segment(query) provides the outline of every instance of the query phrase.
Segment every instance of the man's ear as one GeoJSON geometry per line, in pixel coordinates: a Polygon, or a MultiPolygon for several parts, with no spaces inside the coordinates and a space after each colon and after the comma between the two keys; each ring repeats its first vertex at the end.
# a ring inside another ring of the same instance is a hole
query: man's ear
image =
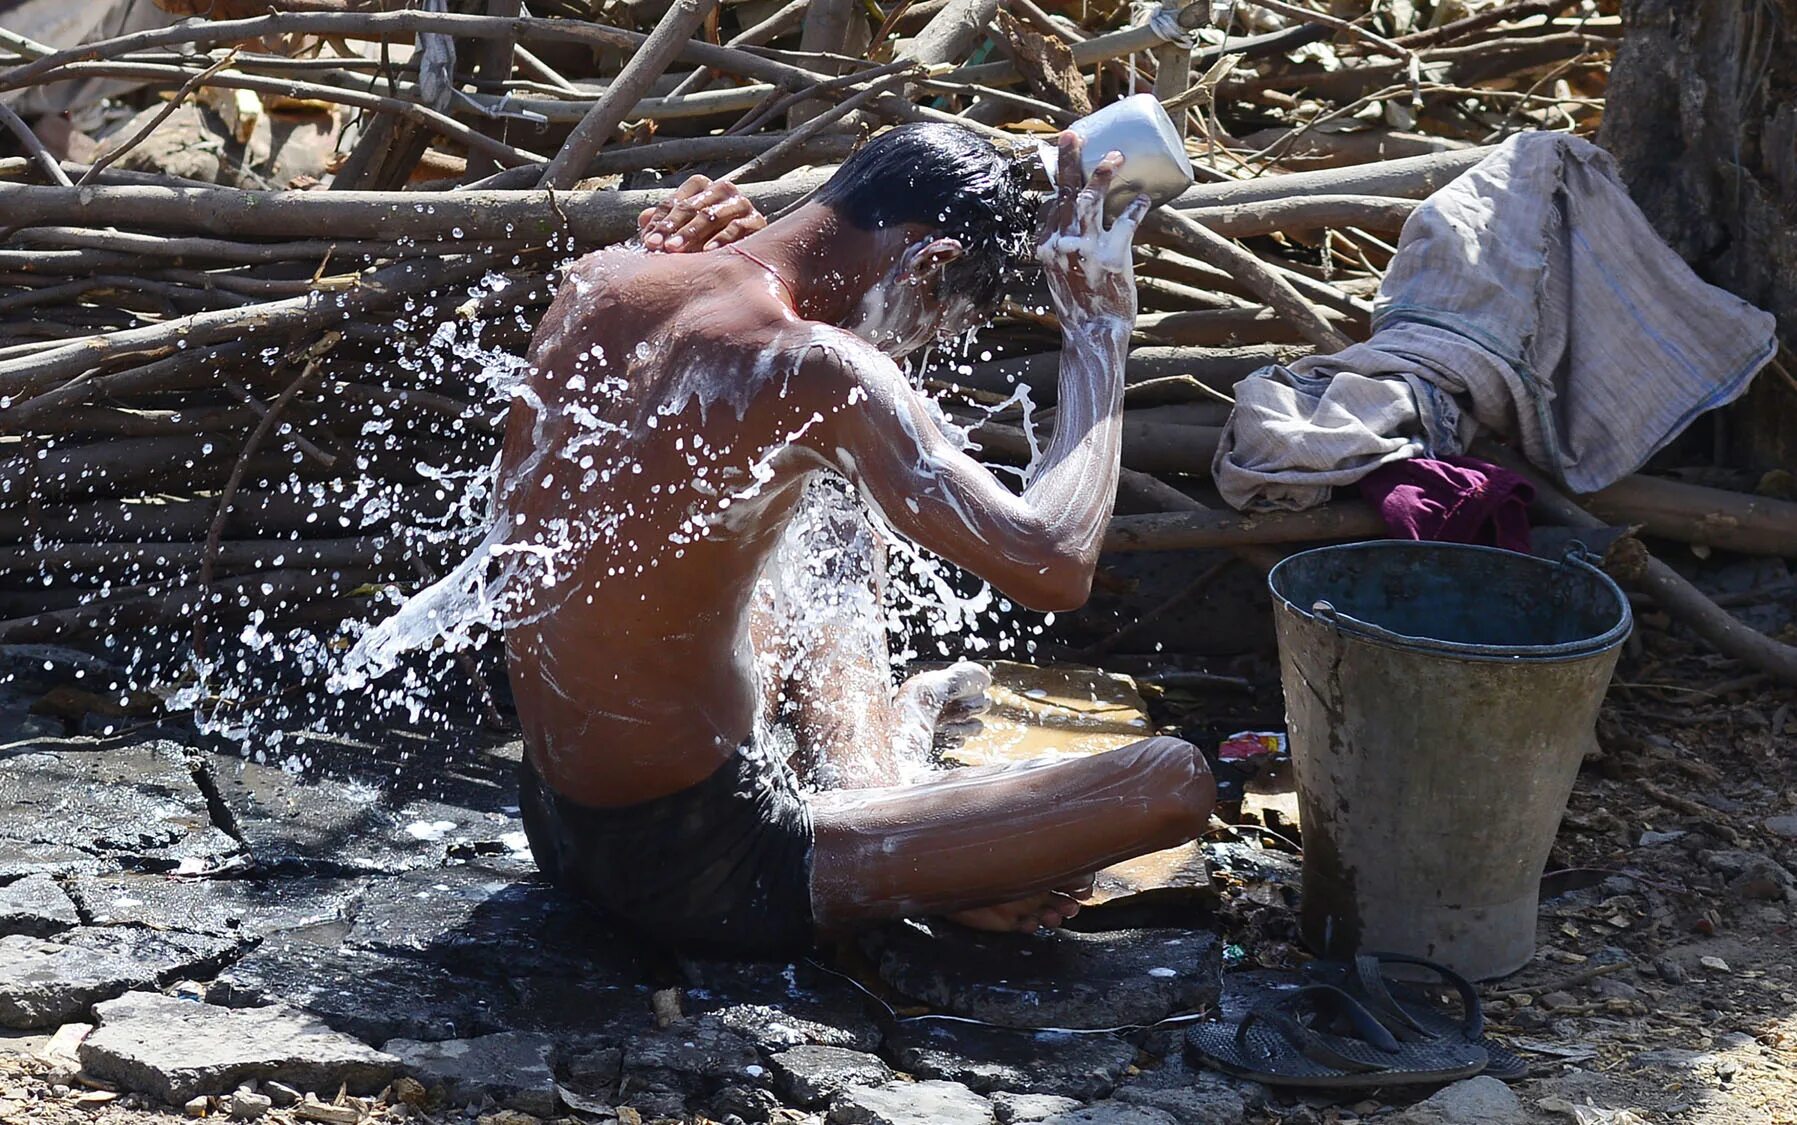
{"type": "Polygon", "coordinates": [[[902,272],[904,281],[909,284],[922,284],[933,281],[946,266],[963,256],[965,251],[961,243],[955,238],[937,238],[914,248],[910,251],[902,272]]]}

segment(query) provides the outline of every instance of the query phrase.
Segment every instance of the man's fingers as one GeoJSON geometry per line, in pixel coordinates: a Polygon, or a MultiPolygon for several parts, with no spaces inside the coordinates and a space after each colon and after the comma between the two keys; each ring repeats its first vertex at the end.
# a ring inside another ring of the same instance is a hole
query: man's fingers
{"type": "Polygon", "coordinates": [[[709,250],[718,248],[736,241],[765,226],[765,221],[758,214],[747,217],[735,219],[727,224],[704,244],[703,249],[709,250]]]}
{"type": "Polygon", "coordinates": [[[1104,237],[1104,249],[1108,258],[1119,260],[1127,256],[1139,225],[1150,208],[1151,202],[1146,194],[1138,194],[1119,216],[1104,237]]]}
{"type": "Polygon", "coordinates": [[[1078,135],[1068,131],[1062,131],[1057,140],[1057,150],[1056,188],[1070,195],[1079,190],[1083,183],[1082,164],[1083,141],[1078,135]]]}
{"type": "Polygon", "coordinates": [[[691,219],[683,225],[681,229],[671,234],[667,241],[671,249],[689,245],[702,245],[734,220],[742,218],[753,212],[753,206],[747,198],[740,195],[734,195],[721,201],[700,206],[691,219]]]}
{"type": "Polygon", "coordinates": [[[684,181],[674,194],[674,201],[683,200],[692,198],[699,195],[714,186],[712,181],[706,176],[699,174],[694,174],[684,181]]]}

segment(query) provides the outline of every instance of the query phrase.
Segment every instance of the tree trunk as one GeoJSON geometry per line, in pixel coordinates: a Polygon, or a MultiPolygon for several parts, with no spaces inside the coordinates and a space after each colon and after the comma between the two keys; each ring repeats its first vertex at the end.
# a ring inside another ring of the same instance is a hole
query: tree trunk
{"type": "MultiPolygon", "coordinates": [[[[1622,0],[1626,36],[1613,66],[1601,142],[1616,156],[1631,193],[1664,238],[1705,278],[1776,314],[1788,369],[1797,333],[1797,0],[1622,0]]],[[[1730,415],[1727,459],[1761,468],[1797,465],[1797,388],[1769,371],[1730,415]]]]}

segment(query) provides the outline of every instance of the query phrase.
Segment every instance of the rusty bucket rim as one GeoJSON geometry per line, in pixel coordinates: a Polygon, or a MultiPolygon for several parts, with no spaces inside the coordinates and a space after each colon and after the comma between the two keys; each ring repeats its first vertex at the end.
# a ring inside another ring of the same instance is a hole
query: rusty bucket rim
{"type": "Polygon", "coordinates": [[[1474,662],[1555,663],[1585,659],[1610,651],[1624,642],[1633,628],[1632,606],[1623,590],[1609,575],[1588,560],[1592,557],[1577,541],[1570,545],[1566,555],[1558,561],[1495,547],[1424,540],[1374,540],[1361,542],[1327,545],[1298,552],[1282,560],[1267,573],[1267,587],[1276,604],[1307,622],[1324,626],[1345,638],[1388,648],[1474,662]],[[1617,622],[1603,632],[1590,637],[1548,645],[1485,645],[1398,633],[1342,613],[1323,600],[1306,609],[1283,594],[1277,582],[1285,571],[1302,560],[1321,555],[1352,553],[1480,553],[1520,560],[1559,572],[1574,566],[1597,580],[1609,591],[1620,611],[1617,622]],[[1329,612],[1316,612],[1317,605],[1329,612]]]}

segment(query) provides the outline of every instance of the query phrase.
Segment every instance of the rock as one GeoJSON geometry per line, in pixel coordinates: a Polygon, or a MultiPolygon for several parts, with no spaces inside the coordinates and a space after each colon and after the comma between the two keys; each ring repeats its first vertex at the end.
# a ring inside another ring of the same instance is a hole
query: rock
{"type": "Polygon", "coordinates": [[[114,954],[18,935],[0,938],[0,1026],[25,1029],[56,1026],[84,1018],[93,1004],[151,984],[155,982],[155,970],[114,954]]]}
{"type": "Polygon", "coordinates": [[[1238,1087],[1220,1076],[1198,1075],[1192,1085],[1160,1089],[1121,1087],[1113,1094],[1116,1100],[1151,1107],[1169,1114],[1181,1125],[1233,1125],[1244,1120],[1247,1110],[1247,1101],[1238,1087]]]}
{"type": "Polygon", "coordinates": [[[543,975],[555,978],[558,987],[577,982],[583,990],[616,985],[634,985],[644,978],[632,942],[604,924],[595,911],[580,900],[541,883],[518,880],[517,876],[474,865],[421,869],[368,881],[345,942],[346,947],[431,961],[486,977],[494,974],[492,950],[506,948],[505,976],[543,975]]]}
{"type": "Polygon", "coordinates": [[[131,962],[154,973],[154,981],[159,986],[166,986],[178,980],[210,977],[239,954],[252,940],[247,934],[226,932],[216,934],[196,933],[178,930],[159,930],[137,925],[119,926],[84,926],[57,936],[52,941],[110,954],[131,962]]]}
{"type": "MultiPolygon", "coordinates": [[[[1247,1109],[1257,1109],[1267,1105],[1268,1089],[1260,1084],[1230,1077],[1194,1064],[1186,1056],[1180,1045],[1180,1037],[1176,1029],[1173,1036],[1171,1053],[1158,1064],[1144,1069],[1115,1090],[1111,1096],[1115,1100],[1150,1106],[1168,1112],[1184,1125],[1234,1125],[1243,1120],[1247,1109]]],[[[1231,982],[1243,974],[1236,973],[1225,979],[1231,982]]]]}
{"type": "Polygon", "coordinates": [[[614,1087],[617,1083],[622,1067],[622,1047],[606,1047],[598,1049],[574,1052],[568,1059],[566,1064],[570,1080],[579,1091],[594,1091],[614,1087]]]}
{"type": "Polygon", "coordinates": [[[1090,1100],[1108,1095],[1135,1058],[1135,1047],[1114,1035],[1019,1031],[947,1022],[927,1021],[901,1025],[888,1036],[886,1051],[901,1070],[923,1077],[952,1080],[983,1094],[1001,1090],[1018,1090],[1090,1100]]]}
{"type": "Polygon", "coordinates": [[[0,888],[0,936],[19,934],[34,937],[44,937],[80,924],[80,917],[68,895],[48,875],[39,874],[26,877],[0,888]]]}
{"type": "Polygon", "coordinates": [[[687,1097],[681,1090],[660,1086],[654,1086],[631,1091],[626,1104],[617,1109],[620,1125],[633,1120],[659,1122],[670,1120],[683,1120],[687,1118],[687,1097]]]}
{"type": "Polygon", "coordinates": [[[266,1080],[262,1084],[276,1106],[287,1107],[297,1104],[302,1099],[299,1091],[279,1081],[273,1080],[266,1080]]]}
{"type": "Polygon", "coordinates": [[[1503,1083],[1495,1078],[1480,1076],[1453,1083],[1389,1119],[1392,1125],[1528,1125],[1531,1117],[1516,1095],[1503,1083]]]}
{"type": "Polygon", "coordinates": [[[186,1101],[183,1107],[185,1115],[191,1118],[202,1118],[206,1116],[210,1107],[210,1099],[204,1095],[200,1095],[186,1101]]]}
{"type": "Polygon", "coordinates": [[[1791,814],[1771,817],[1765,821],[1765,826],[1768,831],[1775,835],[1785,839],[1797,839],[1797,814],[1791,814]]]}
{"type": "Polygon", "coordinates": [[[1577,1006],[1579,1002],[1572,994],[1564,991],[1556,991],[1545,994],[1538,998],[1537,1002],[1542,1008],[1551,1011],[1577,1006]]]}
{"type": "Polygon", "coordinates": [[[772,1055],[770,1061],[776,1087],[784,1096],[802,1106],[813,1106],[825,1102],[838,1091],[849,1085],[878,1086],[892,1080],[893,1074],[885,1062],[875,1055],[832,1047],[805,1044],[772,1055]]]}
{"type": "Polygon", "coordinates": [[[554,1042],[547,1036],[517,1032],[502,1032],[476,1038],[428,1042],[405,1039],[389,1040],[381,1049],[398,1059],[405,1072],[430,1085],[443,1085],[452,1104],[470,1104],[487,1095],[502,1106],[541,1116],[552,1116],[556,1109],[555,1076],[552,1061],[554,1042]]]}
{"type": "Polygon", "coordinates": [[[1707,1057],[1703,1052],[1693,1050],[1676,1048],[1660,1048],[1637,1053],[1629,1059],[1631,1067],[1658,1069],[1674,1071],[1686,1071],[1694,1069],[1697,1064],[1707,1057]]]}
{"type": "Polygon", "coordinates": [[[503,986],[432,963],[305,940],[312,934],[294,934],[270,938],[222,972],[206,996],[209,1002],[235,1007],[282,1001],[311,1012],[333,1028],[373,1043],[401,1037],[421,1040],[467,1038],[516,1028],[500,1016],[513,999],[503,986]]]}
{"type": "Polygon", "coordinates": [[[868,930],[862,947],[875,959],[881,978],[905,995],[951,1013],[1004,1027],[1099,1028],[1154,1023],[1175,1012],[1216,1005],[1220,995],[1221,947],[1214,933],[1168,929],[1082,933],[1065,930],[1046,935],[974,933],[948,924],[911,921],[868,930]]]}
{"type": "Polygon", "coordinates": [[[1081,1104],[1075,1099],[1051,1095],[1018,1093],[1003,1091],[991,1095],[991,1103],[998,1125],[1035,1125],[1057,1115],[1079,1109],[1081,1104]]]}
{"type": "Polygon", "coordinates": [[[79,1052],[85,1070],[94,1077],[177,1104],[198,1094],[223,1092],[250,1078],[274,1079],[300,1089],[336,1091],[342,1085],[354,1092],[374,1092],[394,1073],[398,1060],[330,1029],[310,1015],[282,1006],[235,1010],[147,993],[132,993],[96,1006],[99,1026],[83,1043],[79,1052]]]}
{"type": "Polygon", "coordinates": [[[992,1108],[987,1101],[958,1083],[931,1080],[911,1083],[891,1082],[878,1086],[852,1086],[838,1094],[827,1117],[828,1125],[992,1125],[995,1121],[992,1108]]]}
{"type": "Polygon", "coordinates": [[[1705,955],[1699,958],[1698,963],[1703,967],[1716,972],[1729,973],[1733,971],[1728,963],[1721,957],[1705,955]]]}
{"type": "Polygon", "coordinates": [[[1114,1101],[1105,1101],[1044,1119],[1041,1125],[1179,1125],[1173,1116],[1161,1110],[1146,1106],[1114,1101]]]}
{"type": "Polygon", "coordinates": [[[272,1108],[273,1100],[269,1096],[245,1089],[239,1089],[225,1100],[224,1105],[225,1110],[232,1119],[248,1121],[260,1118],[272,1108]]]}
{"type": "Polygon", "coordinates": [[[1591,983],[1591,989],[1594,994],[1602,998],[1631,1000],[1640,998],[1640,990],[1627,982],[1610,977],[1601,977],[1591,983]]]}
{"type": "Polygon", "coordinates": [[[211,822],[207,800],[196,783],[182,748],[172,742],[154,741],[100,751],[28,750],[0,760],[0,879],[33,873],[68,874],[121,869],[200,874],[242,864],[243,847],[211,822]]]}
{"type": "Polygon", "coordinates": [[[1640,847],[1651,847],[1673,842],[1684,837],[1689,834],[1684,830],[1659,831],[1647,830],[1642,832],[1639,842],[1640,847]]]}
{"type": "Polygon", "coordinates": [[[747,1038],[722,1026],[713,1017],[703,1016],[663,1030],[651,1030],[633,1037],[623,1044],[622,1069],[626,1079],[652,1086],[680,1087],[686,1085],[685,1078],[714,1083],[759,1083],[769,1076],[755,1048],[747,1038]]]}
{"type": "Polygon", "coordinates": [[[751,1038],[762,1051],[772,1053],[807,1043],[865,1052],[878,1050],[882,1032],[871,1017],[863,993],[840,977],[804,962],[782,965],[771,963],[689,961],[682,963],[691,982],[683,1003],[691,1014],[711,1013],[725,1026],[751,1038]]]}
{"type": "Polygon", "coordinates": [[[781,1109],[780,1101],[769,1091],[757,1087],[736,1085],[727,1085],[712,1098],[710,1104],[711,1117],[722,1119],[735,1118],[743,1122],[760,1124],[775,1120],[781,1109]]]}
{"type": "Polygon", "coordinates": [[[238,933],[253,937],[336,921],[346,916],[362,885],[359,880],[300,877],[181,880],[131,874],[73,877],[66,882],[70,893],[96,924],[137,924],[163,930],[177,929],[195,933],[238,933]]]}
{"type": "Polygon", "coordinates": [[[301,777],[277,767],[217,753],[205,756],[205,768],[244,843],[260,868],[296,870],[326,876],[397,872],[420,866],[440,867],[451,847],[499,837],[522,828],[516,821],[465,808],[455,816],[404,817],[384,801],[382,791],[374,785],[330,779],[311,771],[301,777]]]}
{"type": "Polygon", "coordinates": [[[52,1067],[47,1076],[53,1081],[69,1082],[81,1068],[77,1048],[94,1029],[91,1023],[71,1023],[60,1026],[37,1053],[52,1067]]]}

